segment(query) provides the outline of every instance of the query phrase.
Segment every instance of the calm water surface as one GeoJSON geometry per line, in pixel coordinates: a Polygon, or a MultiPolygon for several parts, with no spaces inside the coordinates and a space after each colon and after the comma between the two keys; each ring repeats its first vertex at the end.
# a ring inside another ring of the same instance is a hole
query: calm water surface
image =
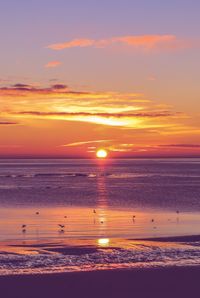
{"type": "Polygon", "coordinates": [[[100,235],[112,237],[148,237],[161,234],[166,235],[195,234],[200,232],[200,159],[165,159],[135,160],[111,160],[107,161],[87,160],[0,160],[0,238],[5,239],[10,239],[22,236],[20,228],[23,223],[27,225],[26,237],[40,237],[59,236],[58,224],[66,225],[65,237],[95,237],[100,235]]]}
{"type": "Polygon", "coordinates": [[[145,246],[141,244],[137,246],[125,243],[126,239],[133,239],[185,235],[200,235],[200,159],[151,159],[111,160],[102,161],[96,160],[7,160],[0,160],[0,238],[4,252],[0,256],[0,273],[17,272],[30,272],[34,267],[32,261],[39,262],[38,268],[43,271],[51,267],[51,270],[75,270],[83,270],[100,267],[105,267],[105,263],[123,267],[141,264],[155,263],[154,257],[165,256],[164,263],[177,262],[177,252],[182,250],[184,256],[181,260],[187,263],[196,250],[194,264],[199,262],[199,250],[198,242],[191,246],[193,251],[188,253],[189,246],[183,247],[171,245],[170,249],[157,244],[145,246]],[[75,255],[80,245],[79,241],[83,241],[80,247],[94,246],[98,251],[87,251],[81,258],[81,265],[77,258],[69,257],[69,249],[65,254],[64,263],[57,267],[52,259],[52,266],[47,265],[51,258],[63,258],[63,251],[53,250],[48,258],[42,255],[43,250],[34,250],[31,245],[31,252],[38,252],[25,254],[20,247],[35,243],[40,246],[53,241],[53,246],[60,242],[59,247],[63,247],[63,240],[68,247],[74,240],[76,244],[75,255]],[[15,242],[24,244],[18,248],[16,253],[9,250],[15,242]],[[23,259],[16,260],[18,255],[23,259]],[[116,242],[120,245],[118,251],[116,242]],[[145,259],[148,253],[150,258],[145,259]],[[5,245],[9,242],[11,246],[5,245]]]}

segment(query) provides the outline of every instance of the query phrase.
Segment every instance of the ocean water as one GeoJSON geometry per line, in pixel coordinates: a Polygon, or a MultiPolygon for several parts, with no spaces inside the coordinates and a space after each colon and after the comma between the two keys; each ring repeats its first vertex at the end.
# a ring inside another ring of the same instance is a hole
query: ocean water
{"type": "Polygon", "coordinates": [[[173,237],[185,235],[200,235],[200,159],[146,159],[112,160],[47,160],[35,159],[23,160],[5,159],[0,161],[0,239],[1,243],[0,260],[0,274],[72,271],[77,270],[92,270],[108,268],[129,268],[135,266],[151,266],[177,264],[200,264],[200,245],[197,240],[184,242],[174,241],[169,243],[160,241],[152,242],[148,239],[160,237],[173,237]]]}

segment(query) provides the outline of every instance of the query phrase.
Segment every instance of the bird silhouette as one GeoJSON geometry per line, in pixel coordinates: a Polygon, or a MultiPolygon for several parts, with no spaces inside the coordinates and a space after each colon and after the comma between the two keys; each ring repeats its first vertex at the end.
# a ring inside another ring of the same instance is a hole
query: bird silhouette
{"type": "Polygon", "coordinates": [[[26,224],[22,224],[21,229],[22,227],[22,233],[25,233],[26,231],[26,224]]]}

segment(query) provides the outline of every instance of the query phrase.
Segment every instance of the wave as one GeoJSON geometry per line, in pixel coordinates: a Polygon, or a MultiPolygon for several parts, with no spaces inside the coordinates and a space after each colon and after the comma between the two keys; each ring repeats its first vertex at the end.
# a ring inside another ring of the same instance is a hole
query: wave
{"type": "Polygon", "coordinates": [[[126,172],[122,173],[114,173],[100,172],[102,173],[94,172],[85,173],[83,172],[71,172],[69,173],[44,173],[24,174],[0,174],[0,178],[7,178],[16,179],[23,178],[21,179],[38,178],[56,178],[81,177],[92,178],[107,177],[113,179],[123,179],[140,178],[144,177],[153,178],[161,178],[163,177],[168,178],[166,177],[173,178],[199,178],[200,176],[200,175],[196,174],[192,174],[188,175],[184,174],[168,173],[130,173],[126,172]]]}
{"type": "Polygon", "coordinates": [[[52,246],[39,248],[33,247],[34,254],[28,247],[27,253],[17,253],[4,251],[0,253],[0,275],[21,274],[27,274],[61,272],[85,271],[106,269],[127,268],[162,267],[173,265],[179,266],[188,265],[200,265],[200,248],[192,243],[172,244],[168,246],[165,246],[160,243],[147,242],[140,243],[132,243],[132,247],[128,248],[121,247],[97,248],[89,246],[74,247],[57,245],[53,248],[52,246]]]}
{"type": "Polygon", "coordinates": [[[36,178],[55,177],[63,178],[68,177],[82,177],[95,178],[104,176],[108,176],[112,174],[106,173],[83,173],[79,172],[77,173],[45,173],[27,174],[2,174],[1,173],[0,178],[36,178]]]}

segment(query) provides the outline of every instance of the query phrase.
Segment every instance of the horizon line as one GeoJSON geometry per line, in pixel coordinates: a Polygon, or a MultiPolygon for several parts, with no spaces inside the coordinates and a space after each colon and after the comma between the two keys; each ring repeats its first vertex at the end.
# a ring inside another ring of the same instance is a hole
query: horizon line
{"type": "MultiPolygon", "coordinates": [[[[41,156],[33,155],[27,155],[21,156],[17,155],[19,156],[0,156],[0,159],[59,159],[74,159],[81,160],[79,159],[86,160],[94,160],[98,158],[96,156],[92,157],[74,156],[47,156],[39,155],[41,156]]],[[[130,156],[112,157],[108,157],[104,160],[108,160],[127,159],[158,159],[163,158],[161,159],[180,158],[200,158],[200,155],[154,155],[156,156],[151,155],[148,155],[144,156],[130,156]]]]}

